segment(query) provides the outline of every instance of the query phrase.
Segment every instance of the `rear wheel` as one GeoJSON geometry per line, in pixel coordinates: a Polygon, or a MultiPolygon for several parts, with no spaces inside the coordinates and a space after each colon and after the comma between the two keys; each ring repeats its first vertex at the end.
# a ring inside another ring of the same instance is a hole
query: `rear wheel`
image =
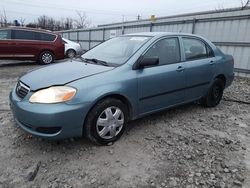
{"type": "Polygon", "coordinates": [[[84,135],[92,142],[96,144],[105,145],[115,141],[120,138],[123,133],[128,120],[128,111],[126,105],[119,100],[111,98],[110,98],[103,100],[98,103],[94,107],[89,113],[86,120],[84,127],[84,135]]]}
{"type": "Polygon", "coordinates": [[[202,98],[201,102],[204,106],[209,107],[213,107],[217,106],[220,102],[222,98],[224,89],[224,81],[218,78],[216,78],[213,83],[208,92],[206,96],[202,98]]]}
{"type": "Polygon", "coordinates": [[[54,56],[52,52],[48,51],[45,51],[41,53],[39,57],[39,63],[43,64],[47,65],[45,64],[50,64],[54,62],[54,56]]]}

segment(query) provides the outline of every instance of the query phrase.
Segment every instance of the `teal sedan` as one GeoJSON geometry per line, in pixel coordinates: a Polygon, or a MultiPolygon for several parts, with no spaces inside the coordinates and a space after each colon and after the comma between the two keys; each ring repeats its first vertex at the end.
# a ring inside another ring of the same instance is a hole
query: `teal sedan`
{"type": "Polygon", "coordinates": [[[223,94],[223,90],[231,84],[234,78],[234,58],[230,55],[226,55],[207,39],[196,35],[177,33],[157,33],[151,32],[123,35],[104,42],[90,50],[80,57],[64,63],[51,65],[32,71],[21,77],[9,97],[12,111],[17,124],[28,133],[41,137],[51,139],[61,139],[85,136],[91,141],[97,144],[105,145],[115,141],[121,137],[129,121],[163,110],[180,105],[196,101],[207,107],[213,107],[219,104],[223,94]]]}

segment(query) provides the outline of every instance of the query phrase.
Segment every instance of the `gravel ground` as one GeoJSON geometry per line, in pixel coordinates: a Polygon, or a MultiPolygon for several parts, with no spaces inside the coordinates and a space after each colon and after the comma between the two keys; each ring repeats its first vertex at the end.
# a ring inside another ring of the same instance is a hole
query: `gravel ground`
{"type": "Polygon", "coordinates": [[[152,115],[129,123],[128,128],[122,138],[113,145],[98,147],[81,138],[65,140],[58,142],[48,141],[33,137],[24,132],[16,126],[8,106],[8,95],[19,77],[24,73],[40,65],[24,63],[0,67],[0,183],[0,187],[49,187],[53,188],[62,187],[185,187],[189,188],[202,187],[241,187],[250,188],[250,182],[250,95],[250,79],[236,78],[232,86],[227,89],[221,104],[214,108],[204,108],[197,104],[187,105],[152,115]]]}

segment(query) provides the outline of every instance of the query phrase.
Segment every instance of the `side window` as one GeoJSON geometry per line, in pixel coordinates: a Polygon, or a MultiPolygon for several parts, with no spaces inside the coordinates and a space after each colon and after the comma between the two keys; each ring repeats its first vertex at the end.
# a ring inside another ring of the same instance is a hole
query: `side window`
{"type": "Polygon", "coordinates": [[[201,41],[197,39],[189,38],[184,38],[182,39],[185,53],[186,59],[187,60],[193,60],[202,59],[210,57],[213,57],[213,53],[211,49],[204,43],[201,41]]]}
{"type": "Polygon", "coordinates": [[[14,39],[23,40],[35,40],[35,32],[22,30],[14,30],[14,39]]]}
{"type": "Polygon", "coordinates": [[[11,31],[9,30],[0,30],[0,40],[12,39],[11,38],[11,31]]]}
{"type": "Polygon", "coordinates": [[[178,38],[166,38],[168,39],[163,39],[154,44],[146,53],[144,56],[147,57],[158,57],[159,59],[159,65],[170,64],[176,63],[180,62],[180,49],[179,45],[178,38]]]}
{"type": "Polygon", "coordinates": [[[45,33],[41,33],[39,34],[40,36],[40,40],[43,41],[54,41],[56,37],[55,35],[45,33]]]}

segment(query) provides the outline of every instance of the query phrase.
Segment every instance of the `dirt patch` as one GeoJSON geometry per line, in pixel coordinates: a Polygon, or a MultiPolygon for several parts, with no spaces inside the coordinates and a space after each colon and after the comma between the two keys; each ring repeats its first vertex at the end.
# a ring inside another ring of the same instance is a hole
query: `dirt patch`
{"type": "Polygon", "coordinates": [[[9,110],[8,103],[8,94],[15,84],[19,76],[33,68],[40,67],[36,65],[20,65],[20,66],[0,67],[0,146],[0,187],[120,187],[223,187],[250,187],[250,141],[249,137],[250,131],[250,97],[250,79],[237,78],[231,87],[225,91],[224,99],[220,105],[214,108],[204,108],[197,104],[191,104],[152,115],[142,119],[130,122],[127,130],[121,139],[112,146],[98,147],[93,145],[81,138],[65,140],[60,142],[52,142],[29,136],[17,127],[9,110]]]}

